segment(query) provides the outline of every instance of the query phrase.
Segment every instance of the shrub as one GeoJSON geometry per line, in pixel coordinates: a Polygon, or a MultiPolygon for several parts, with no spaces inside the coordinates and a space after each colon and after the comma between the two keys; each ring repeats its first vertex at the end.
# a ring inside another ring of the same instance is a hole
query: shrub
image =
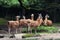
{"type": "Polygon", "coordinates": [[[39,30],[39,32],[43,32],[41,31],[46,32],[57,32],[59,30],[54,26],[39,26],[38,25],[37,30],[39,30]]]}

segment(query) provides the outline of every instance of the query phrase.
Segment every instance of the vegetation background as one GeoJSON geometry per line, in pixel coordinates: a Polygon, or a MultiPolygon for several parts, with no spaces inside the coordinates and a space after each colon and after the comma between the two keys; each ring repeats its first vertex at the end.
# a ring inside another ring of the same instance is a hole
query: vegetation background
{"type": "Polygon", "coordinates": [[[34,18],[36,19],[37,18],[39,13],[41,13],[43,17],[44,20],[44,16],[47,14],[51,17],[48,19],[50,19],[55,23],[59,23],[60,21],[60,0],[0,0],[0,20],[3,20],[0,22],[1,24],[5,21],[4,20],[8,21],[6,20],[15,20],[15,16],[17,15],[21,16],[21,19],[24,14],[26,17],[26,18],[30,18],[30,16],[32,13],[36,16],[34,18]]]}

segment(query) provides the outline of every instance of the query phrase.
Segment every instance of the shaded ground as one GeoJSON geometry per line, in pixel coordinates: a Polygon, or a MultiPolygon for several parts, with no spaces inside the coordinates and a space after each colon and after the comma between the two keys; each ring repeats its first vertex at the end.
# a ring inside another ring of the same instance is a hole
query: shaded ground
{"type": "Polygon", "coordinates": [[[38,37],[31,37],[20,39],[22,38],[13,38],[5,37],[0,39],[1,40],[27,40],[25,39],[30,40],[56,40],[54,39],[59,40],[60,40],[60,33],[53,33],[51,34],[39,34],[42,36],[38,37]]]}
{"type": "MultiPolygon", "coordinates": [[[[26,38],[27,39],[32,39],[30,40],[37,38],[39,38],[36,40],[41,40],[52,39],[56,39],[60,38],[60,33],[57,33],[53,34],[39,34],[43,36],[38,37],[34,37],[26,38]]],[[[0,32],[1,34],[6,33],[8,33],[8,27],[5,25],[0,25],[0,32]]],[[[1,38],[0,40],[24,40],[26,39],[22,39],[10,38],[1,38]]],[[[60,24],[56,24],[53,26],[56,26],[59,30],[60,28],[60,24]]]]}
{"type": "Polygon", "coordinates": [[[7,31],[8,29],[7,25],[0,25],[0,30],[4,30],[7,31]]]}
{"type": "MultiPolygon", "coordinates": [[[[0,33],[6,33],[8,32],[8,28],[7,25],[0,25],[0,31],[1,29],[0,33]],[[3,31],[4,32],[2,32],[2,31],[3,31]]],[[[60,24],[52,24],[59,29],[60,29],[60,24]]]]}
{"type": "MultiPolygon", "coordinates": [[[[3,33],[8,33],[8,29],[7,25],[0,25],[0,34],[2,33],[5,34],[3,33]]],[[[13,29],[12,28],[11,33],[15,33],[15,30],[17,29],[13,29]]],[[[26,30],[26,28],[22,28],[22,30],[26,30]]],[[[19,33],[20,33],[19,29],[18,32],[19,33]]]]}

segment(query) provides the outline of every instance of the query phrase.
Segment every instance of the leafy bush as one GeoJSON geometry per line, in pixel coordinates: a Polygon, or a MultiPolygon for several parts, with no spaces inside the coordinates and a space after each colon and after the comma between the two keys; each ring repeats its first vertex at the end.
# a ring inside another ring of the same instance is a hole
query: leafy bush
{"type": "Polygon", "coordinates": [[[45,32],[57,32],[58,30],[56,27],[52,26],[39,26],[38,28],[37,26],[37,31],[38,29],[41,33],[42,31],[45,32]]]}
{"type": "Polygon", "coordinates": [[[21,5],[20,4],[18,0],[0,0],[0,5],[7,8],[8,7],[12,7],[13,5],[13,7],[21,5]]]}

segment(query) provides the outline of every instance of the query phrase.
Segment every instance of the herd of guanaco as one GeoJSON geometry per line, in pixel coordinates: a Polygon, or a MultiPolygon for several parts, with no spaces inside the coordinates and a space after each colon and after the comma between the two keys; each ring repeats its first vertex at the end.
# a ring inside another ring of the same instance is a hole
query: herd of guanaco
{"type": "Polygon", "coordinates": [[[37,27],[42,25],[42,24],[47,26],[51,26],[52,25],[52,21],[48,19],[49,17],[46,13],[44,21],[43,18],[41,14],[39,14],[37,19],[35,21],[34,18],[34,14],[31,14],[31,19],[26,19],[25,15],[24,17],[23,15],[23,19],[19,19],[20,17],[21,16],[16,16],[16,20],[15,21],[11,20],[13,21],[8,21],[8,30],[10,34],[11,28],[17,29],[16,30],[16,34],[19,27],[20,28],[20,33],[22,31],[21,28],[24,26],[28,26],[28,32],[30,27],[31,31],[33,30],[31,29],[32,27],[35,28],[35,33],[36,31],[36,29],[37,27]]]}

